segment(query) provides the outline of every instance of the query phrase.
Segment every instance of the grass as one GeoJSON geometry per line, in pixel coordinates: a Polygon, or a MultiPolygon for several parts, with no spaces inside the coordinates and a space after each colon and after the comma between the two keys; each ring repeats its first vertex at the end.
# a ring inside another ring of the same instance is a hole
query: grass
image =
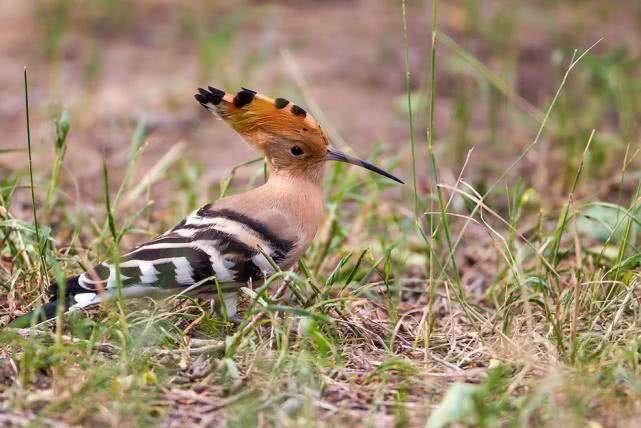
{"type": "MultiPolygon", "coordinates": [[[[637,147],[639,100],[629,95],[638,85],[639,60],[601,44],[551,52],[554,87],[537,102],[521,97],[509,75],[515,74],[516,52],[500,34],[515,35],[509,13],[489,19],[467,1],[465,30],[488,39],[491,57],[476,56],[442,26],[448,7],[430,3],[433,21],[427,67],[410,69],[415,1],[397,4],[403,65],[397,74],[404,83],[409,142],[406,147],[378,144],[371,159],[385,168],[407,167],[413,184],[400,188],[383,179],[336,163],[327,170],[327,221],[295,271],[276,273],[261,287],[248,285],[241,292],[241,324],[234,325],[209,302],[180,296],[162,301],[115,302],[87,313],[60,314],[51,326],[0,331],[0,421],[4,424],[111,426],[203,425],[254,426],[635,426],[641,414],[641,359],[639,287],[639,182],[637,147]],[[462,85],[449,126],[440,125],[439,81],[450,77],[462,85]],[[423,123],[430,132],[416,136],[423,123]]],[[[106,154],[99,178],[103,189],[86,210],[68,196],[74,184],[65,178],[65,160],[74,148],[75,117],[72,112],[60,114],[46,140],[54,159],[50,168],[38,168],[38,146],[32,145],[28,109],[26,151],[12,140],[0,157],[25,153],[25,166],[0,175],[0,285],[3,322],[42,303],[47,282],[80,271],[107,257],[118,259],[118,248],[159,233],[206,200],[211,190],[198,186],[207,163],[184,154],[185,144],[178,142],[151,165],[140,163],[151,131],[143,121],[127,127],[131,141],[121,166],[106,154]],[[179,189],[155,201],[153,188],[169,183],[179,189]]],[[[207,16],[184,15],[198,45],[197,71],[205,76],[220,68],[214,50],[230,51],[243,22],[235,12],[226,27],[214,29],[195,23],[207,16]]],[[[213,193],[215,198],[246,190],[265,179],[261,158],[235,165],[213,193]]],[[[283,57],[308,105],[317,105],[293,53],[284,49],[283,57]]],[[[64,49],[64,36],[73,31],[65,8],[47,52],[49,57],[64,49]]],[[[334,140],[345,141],[328,122],[334,140]]],[[[223,78],[234,80],[227,64],[223,78]]],[[[29,101],[25,69],[25,101],[29,101]]]]}

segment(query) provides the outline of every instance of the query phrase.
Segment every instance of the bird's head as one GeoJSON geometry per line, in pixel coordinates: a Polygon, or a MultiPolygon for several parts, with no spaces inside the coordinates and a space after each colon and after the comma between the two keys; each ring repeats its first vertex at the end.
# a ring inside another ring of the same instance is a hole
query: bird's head
{"type": "Polygon", "coordinates": [[[206,109],[216,114],[224,120],[247,141],[258,149],[267,157],[273,171],[288,171],[286,172],[317,175],[325,161],[332,160],[350,163],[378,173],[402,184],[401,180],[368,162],[348,155],[331,146],[324,131],[312,116],[299,106],[283,98],[272,99],[245,88],[234,95],[209,86],[207,90],[199,88],[195,98],[206,109]]]}

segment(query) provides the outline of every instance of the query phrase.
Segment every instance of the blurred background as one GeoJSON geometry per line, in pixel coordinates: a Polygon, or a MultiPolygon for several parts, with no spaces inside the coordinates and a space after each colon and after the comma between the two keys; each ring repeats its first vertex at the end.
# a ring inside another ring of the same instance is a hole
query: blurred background
{"type": "MultiPolygon", "coordinates": [[[[25,149],[23,65],[29,73],[35,171],[47,172],[54,156],[55,122],[66,109],[71,126],[60,181],[80,204],[101,198],[102,169],[101,156],[105,155],[114,181],[121,177],[136,141],[148,140],[135,174],[142,175],[166,156],[166,170],[182,172],[160,176],[150,194],[161,208],[165,192],[188,186],[206,189],[228,174],[232,166],[255,157],[255,153],[225,126],[211,117],[192,99],[197,87],[211,85],[235,92],[241,86],[293,100],[308,109],[328,128],[333,139],[367,158],[377,147],[383,158],[401,164],[399,174],[409,179],[409,131],[401,2],[388,0],[280,1],[54,0],[4,0],[0,5],[0,59],[0,91],[0,127],[3,133],[0,149],[25,149]]],[[[588,161],[589,176],[601,180],[620,168],[627,146],[639,144],[641,107],[641,3],[637,0],[604,1],[598,0],[552,1],[462,0],[441,2],[439,12],[441,36],[438,47],[435,128],[436,149],[445,182],[457,176],[470,148],[475,147],[465,174],[482,189],[484,181],[501,173],[533,138],[576,49],[580,52],[602,39],[573,70],[539,145],[516,169],[529,185],[552,196],[565,193],[591,130],[598,129],[588,161]]],[[[429,176],[425,138],[428,101],[431,1],[407,0],[410,78],[420,191],[427,193],[429,176]]],[[[0,155],[0,176],[28,165],[25,151],[0,155]]]]}
{"type": "Polygon", "coordinates": [[[336,145],[372,161],[407,181],[406,186],[336,163],[327,178],[327,220],[305,257],[304,281],[319,284],[301,306],[240,331],[249,345],[227,346],[224,359],[186,356],[191,337],[224,339],[229,331],[213,312],[185,302],[167,312],[155,305],[130,313],[126,322],[115,310],[82,319],[72,334],[123,349],[102,359],[82,342],[53,346],[30,335],[20,342],[0,334],[0,422],[25,410],[89,426],[155,426],[166,416],[165,426],[186,426],[202,416],[202,426],[212,426],[223,413],[255,427],[262,419],[277,426],[410,426],[444,402],[439,413],[478,412],[477,426],[576,426],[640,426],[639,269],[641,94],[641,0],[440,0],[435,92],[430,89],[432,0],[406,0],[406,33],[401,0],[191,1],[147,0],[1,0],[0,13],[0,326],[44,300],[46,265],[70,274],[162,232],[191,210],[222,195],[262,183],[264,166],[259,162],[233,168],[259,156],[230,129],[205,111],[192,97],[198,88],[210,85],[234,92],[244,87],[291,100],[313,114],[336,145]],[[492,191],[479,211],[475,201],[446,188],[442,222],[427,151],[428,107],[433,93],[435,109],[432,133],[440,181],[469,193],[492,191]],[[23,66],[28,68],[36,208],[31,199],[25,124],[23,66]],[[107,215],[103,162],[108,173],[113,219],[107,215]],[[411,140],[415,143],[418,197],[413,194],[411,140]],[[175,354],[174,363],[147,351],[149,344],[175,354]],[[36,234],[31,218],[36,209],[41,229],[36,234]]]}

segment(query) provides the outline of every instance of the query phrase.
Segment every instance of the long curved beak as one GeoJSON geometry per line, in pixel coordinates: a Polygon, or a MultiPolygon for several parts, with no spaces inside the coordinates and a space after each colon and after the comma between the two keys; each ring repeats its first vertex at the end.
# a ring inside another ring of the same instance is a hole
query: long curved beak
{"type": "Polygon", "coordinates": [[[398,178],[389,173],[366,161],[353,157],[342,152],[333,147],[329,146],[327,156],[326,154],[325,160],[333,160],[353,164],[364,168],[377,173],[381,175],[391,179],[399,183],[404,184],[404,182],[398,178]]]}

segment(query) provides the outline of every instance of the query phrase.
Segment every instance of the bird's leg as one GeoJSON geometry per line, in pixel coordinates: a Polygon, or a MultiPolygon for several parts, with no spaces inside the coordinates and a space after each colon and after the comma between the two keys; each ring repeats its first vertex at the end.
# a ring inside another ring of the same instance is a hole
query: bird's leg
{"type": "MultiPolygon", "coordinates": [[[[221,300],[218,296],[214,296],[213,301],[216,305],[216,312],[223,318],[226,311],[228,320],[237,326],[242,322],[242,319],[237,312],[238,293],[235,292],[231,293],[224,293],[221,300]],[[225,309],[223,309],[223,305],[225,305],[225,309]]],[[[225,342],[217,339],[211,340],[195,338],[191,338],[189,348],[189,354],[196,354],[212,352],[219,352],[225,349],[225,342]]]]}
{"type": "Polygon", "coordinates": [[[224,317],[225,311],[228,320],[234,324],[239,325],[242,319],[237,312],[238,292],[234,292],[232,293],[224,293],[222,297],[222,301],[216,298],[216,310],[221,317],[224,317]],[[225,309],[223,309],[223,305],[225,305],[225,309]]]}
{"type": "MultiPolygon", "coordinates": [[[[231,319],[237,316],[237,303],[238,297],[237,293],[227,293],[223,295],[223,300],[222,304],[225,305],[227,317],[231,319]]],[[[221,308],[222,311],[222,305],[221,308]]]]}

